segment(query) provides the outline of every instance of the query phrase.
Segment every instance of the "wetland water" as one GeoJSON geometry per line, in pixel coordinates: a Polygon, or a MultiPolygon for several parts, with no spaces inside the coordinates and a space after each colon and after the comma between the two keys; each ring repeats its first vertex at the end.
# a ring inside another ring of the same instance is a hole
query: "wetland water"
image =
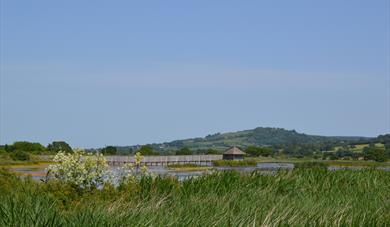
{"type": "MultiPolygon", "coordinates": [[[[268,163],[259,163],[255,166],[243,167],[213,167],[209,169],[191,171],[185,170],[176,170],[170,169],[165,166],[152,166],[148,167],[149,171],[154,174],[162,176],[170,176],[177,177],[180,181],[190,177],[196,177],[210,172],[214,170],[235,170],[243,172],[248,172],[256,170],[268,172],[272,171],[283,170],[291,170],[295,167],[293,163],[276,163],[270,162],[268,163]]],[[[9,169],[14,172],[18,175],[22,177],[31,176],[32,178],[37,180],[44,179],[46,175],[46,169],[48,166],[48,164],[41,164],[43,165],[20,166],[16,166],[9,169]]],[[[350,169],[357,170],[365,168],[361,166],[329,166],[329,170],[337,170],[350,169]]],[[[377,168],[386,171],[390,171],[390,167],[379,167],[377,168]]],[[[110,166],[110,170],[116,171],[120,171],[118,167],[110,166]]]]}
{"type": "MultiPolygon", "coordinates": [[[[165,166],[149,166],[148,168],[151,173],[162,176],[170,176],[177,177],[182,180],[189,177],[194,177],[202,175],[213,170],[235,170],[240,171],[247,172],[255,170],[268,171],[272,171],[280,169],[293,169],[295,164],[289,163],[258,163],[257,166],[241,167],[213,167],[209,169],[199,170],[176,170],[170,169],[165,166]]],[[[43,179],[46,175],[48,164],[44,164],[42,165],[20,166],[12,167],[10,170],[14,172],[18,175],[22,177],[30,176],[34,179],[38,180],[43,179]]],[[[110,170],[119,171],[119,168],[117,167],[110,166],[110,170]]]]}

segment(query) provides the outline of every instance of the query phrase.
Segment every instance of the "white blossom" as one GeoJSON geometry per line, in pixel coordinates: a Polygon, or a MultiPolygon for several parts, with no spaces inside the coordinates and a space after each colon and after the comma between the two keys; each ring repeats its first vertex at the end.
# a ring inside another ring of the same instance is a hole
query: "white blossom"
{"type": "Polygon", "coordinates": [[[104,156],[98,153],[93,155],[89,154],[86,155],[84,151],[80,149],[75,149],[73,153],[65,154],[64,152],[60,152],[55,156],[53,160],[55,164],[49,166],[48,170],[51,175],[57,179],[69,183],[85,188],[96,187],[103,183],[103,177],[107,170],[108,166],[107,162],[104,156]]]}

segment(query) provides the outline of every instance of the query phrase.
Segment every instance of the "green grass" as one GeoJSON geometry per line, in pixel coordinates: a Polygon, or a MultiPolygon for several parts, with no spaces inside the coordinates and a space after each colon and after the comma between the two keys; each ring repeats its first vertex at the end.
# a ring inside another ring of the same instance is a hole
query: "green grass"
{"type": "MultiPolygon", "coordinates": [[[[369,144],[356,144],[354,148],[350,148],[350,151],[355,152],[362,152],[364,148],[369,146],[369,144]]],[[[384,148],[384,144],[382,143],[376,143],[375,146],[379,147],[384,148]]],[[[331,151],[337,151],[338,149],[342,148],[341,146],[337,146],[331,151]]]]}
{"type": "Polygon", "coordinates": [[[253,160],[257,162],[258,163],[270,162],[279,163],[292,163],[313,162],[321,162],[330,166],[353,166],[368,167],[389,166],[390,166],[390,160],[386,162],[377,162],[369,160],[328,160],[316,159],[309,157],[297,158],[293,158],[280,156],[278,157],[263,157],[249,158],[245,160],[253,160]]]}
{"type": "Polygon", "coordinates": [[[256,166],[257,162],[255,160],[251,159],[247,159],[243,160],[217,160],[213,161],[213,165],[216,166],[227,166],[232,167],[249,166],[256,166]]]}
{"type": "Polygon", "coordinates": [[[168,165],[168,169],[171,169],[177,171],[195,171],[211,169],[213,167],[203,165],[189,164],[181,164],[183,165],[177,164],[173,164],[175,165],[168,165]]]}
{"type": "Polygon", "coordinates": [[[13,160],[8,153],[4,153],[6,154],[0,154],[0,168],[3,167],[15,166],[28,165],[38,165],[46,163],[50,164],[53,161],[41,159],[41,156],[39,155],[30,155],[30,160],[24,161],[13,160]]]}
{"type": "Polygon", "coordinates": [[[317,168],[322,169],[326,169],[330,166],[323,162],[300,162],[295,164],[295,168],[300,169],[298,168],[309,169],[317,168]]]}
{"type": "Polygon", "coordinates": [[[3,171],[0,172],[0,226],[250,226],[388,226],[390,222],[390,172],[374,170],[348,171],[329,171],[317,169],[301,169],[292,171],[282,171],[272,175],[256,172],[245,174],[232,171],[216,173],[181,182],[173,178],[143,178],[137,183],[132,183],[118,187],[106,186],[101,190],[84,191],[56,182],[46,184],[27,180],[23,181],[3,171]]]}

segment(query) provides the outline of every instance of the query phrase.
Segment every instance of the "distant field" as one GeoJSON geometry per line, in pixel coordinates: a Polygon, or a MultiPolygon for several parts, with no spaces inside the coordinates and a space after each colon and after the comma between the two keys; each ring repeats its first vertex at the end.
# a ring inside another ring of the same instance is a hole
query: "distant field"
{"type": "MultiPolygon", "coordinates": [[[[364,148],[369,146],[369,144],[358,144],[357,146],[356,144],[354,148],[350,147],[350,151],[357,152],[362,152],[364,148]]],[[[384,144],[380,143],[376,143],[375,146],[384,148],[384,144]]],[[[333,151],[337,151],[339,149],[343,147],[340,146],[338,146],[334,148],[333,151]]]]}
{"type": "Polygon", "coordinates": [[[301,158],[296,158],[278,157],[274,158],[270,157],[258,157],[254,158],[246,158],[254,160],[259,163],[269,162],[282,163],[290,163],[311,162],[320,162],[325,163],[331,166],[356,166],[369,167],[386,166],[390,166],[390,160],[386,162],[380,162],[361,160],[329,160],[315,159],[307,157],[301,158]]]}

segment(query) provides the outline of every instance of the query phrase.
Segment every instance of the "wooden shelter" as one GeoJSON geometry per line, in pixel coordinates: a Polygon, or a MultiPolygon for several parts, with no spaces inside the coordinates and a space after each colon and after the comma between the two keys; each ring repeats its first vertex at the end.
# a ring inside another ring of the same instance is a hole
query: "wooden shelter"
{"type": "Polygon", "coordinates": [[[226,150],[223,154],[223,159],[226,160],[243,160],[246,153],[239,149],[238,147],[234,146],[226,150]]]}

